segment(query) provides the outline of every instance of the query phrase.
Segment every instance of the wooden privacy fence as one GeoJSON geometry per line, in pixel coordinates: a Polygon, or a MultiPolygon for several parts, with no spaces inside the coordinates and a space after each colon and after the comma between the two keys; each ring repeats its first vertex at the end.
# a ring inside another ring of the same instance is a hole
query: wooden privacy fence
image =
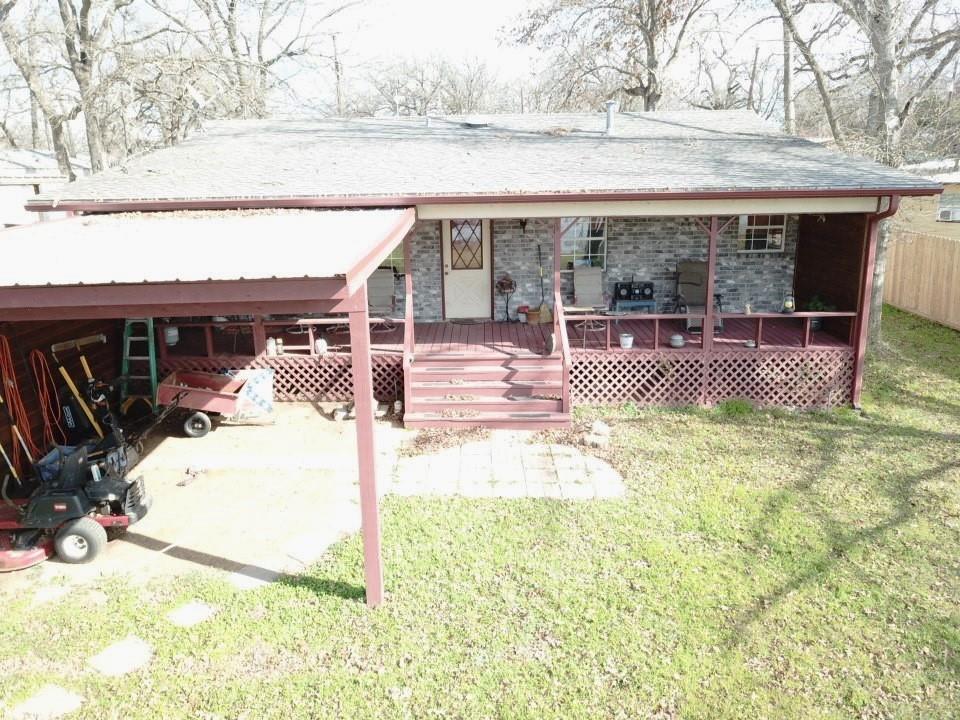
{"type": "Polygon", "coordinates": [[[897,230],[887,254],[887,264],[884,288],[884,300],[891,305],[953,328],[960,330],[960,241],[948,238],[902,230],[897,230]]]}

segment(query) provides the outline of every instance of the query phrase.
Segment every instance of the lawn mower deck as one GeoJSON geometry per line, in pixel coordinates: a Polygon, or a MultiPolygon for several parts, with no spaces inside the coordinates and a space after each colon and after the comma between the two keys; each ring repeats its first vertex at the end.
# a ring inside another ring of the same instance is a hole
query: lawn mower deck
{"type": "Polygon", "coordinates": [[[124,473],[111,470],[109,462],[88,461],[86,448],[80,448],[60,459],[55,476],[37,469],[41,484],[30,497],[12,500],[4,498],[0,503],[0,572],[26,569],[56,554],[66,563],[84,563],[92,561],[106,545],[108,529],[125,528],[137,522],[147,514],[152,503],[141,477],[129,482],[124,473]]]}

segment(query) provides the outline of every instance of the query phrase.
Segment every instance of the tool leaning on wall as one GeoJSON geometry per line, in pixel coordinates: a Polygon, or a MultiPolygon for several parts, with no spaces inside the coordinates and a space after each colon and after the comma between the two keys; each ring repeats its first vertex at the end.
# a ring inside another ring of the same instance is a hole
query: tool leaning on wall
{"type": "Polygon", "coordinates": [[[121,530],[145,517],[152,503],[141,477],[130,479],[127,475],[140,457],[118,422],[109,402],[115,386],[96,380],[82,348],[107,342],[105,335],[94,335],[53,345],[50,351],[76,407],[75,421],[82,415],[86,423],[68,424],[65,411],[70,406],[60,403],[53,376],[42,352],[31,351],[28,362],[34,373],[44,428],[44,451],[34,442],[30,429],[30,419],[22,402],[8,340],[0,335],[0,376],[4,393],[0,403],[11,426],[11,438],[20,461],[10,457],[0,443],[0,453],[9,471],[0,482],[0,571],[19,570],[36,564],[56,554],[67,563],[91,562],[107,544],[109,530],[121,530]],[[77,350],[86,381],[82,388],[75,383],[60,356],[71,350],[77,350]],[[14,499],[8,489],[10,477],[19,485],[14,499]]]}

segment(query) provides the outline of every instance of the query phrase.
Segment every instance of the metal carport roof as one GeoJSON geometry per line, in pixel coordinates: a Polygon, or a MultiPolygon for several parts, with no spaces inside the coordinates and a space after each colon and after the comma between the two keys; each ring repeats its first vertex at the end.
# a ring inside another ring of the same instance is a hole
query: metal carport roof
{"type": "Polygon", "coordinates": [[[61,221],[31,225],[0,232],[0,244],[5,260],[0,267],[0,320],[64,319],[212,314],[251,314],[324,312],[356,310],[354,298],[368,276],[401,241],[416,221],[414,209],[378,210],[294,210],[143,213],[80,216],[61,221]]]}

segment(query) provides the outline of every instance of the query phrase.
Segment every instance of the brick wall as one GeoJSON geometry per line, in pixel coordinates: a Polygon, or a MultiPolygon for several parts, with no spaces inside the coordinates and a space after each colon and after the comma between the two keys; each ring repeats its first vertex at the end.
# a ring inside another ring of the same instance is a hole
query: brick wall
{"type": "MultiPolygon", "coordinates": [[[[632,278],[653,281],[660,311],[672,301],[675,288],[673,274],[679,259],[707,259],[707,237],[693,219],[680,217],[613,218],[608,221],[607,269],[605,275],[608,293],[612,295],[614,282],[632,278]]],[[[783,253],[738,253],[738,225],[735,220],[722,236],[718,249],[717,291],[723,293],[725,311],[741,311],[745,302],[751,302],[756,311],[779,310],[784,296],[792,291],[799,218],[789,216],[783,253]]],[[[519,287],[511,300],[511,316],[522,305],[539,306],[541,299],[537,246],[541,247],[546,301],[552,305],[553,289],[552,275],[553,259],[552,219],[505,219],[492,221],[494,249],[494,280],[509,272],[519,287]]],[[[440,222],[420,221],[414,230],[413,257],[416,319],[422,321],[441,319],[440,222]]],[[[561,290],[565,298],[573,297],[572,273],[562,273],[561,290]]],[[[497,320],[503,318],[503,300],[496,297],[497,320]]],[[[398,286],[398,296],[403,297],[402,281],[398,286]]]]}
{"type": "MultiPolygon", "coordinates": [[[[441,293],[441,227],[439,221],[419,221],[413,230],[412,253],[414,296],[414,312],[416,321],[430,321],[439,320],[442,316],[441,293]]],[[[405,297],[405,285],[402,277],[397,277],[397,294],[400,303],[399,307],[401,314],[405,297]]]]}

